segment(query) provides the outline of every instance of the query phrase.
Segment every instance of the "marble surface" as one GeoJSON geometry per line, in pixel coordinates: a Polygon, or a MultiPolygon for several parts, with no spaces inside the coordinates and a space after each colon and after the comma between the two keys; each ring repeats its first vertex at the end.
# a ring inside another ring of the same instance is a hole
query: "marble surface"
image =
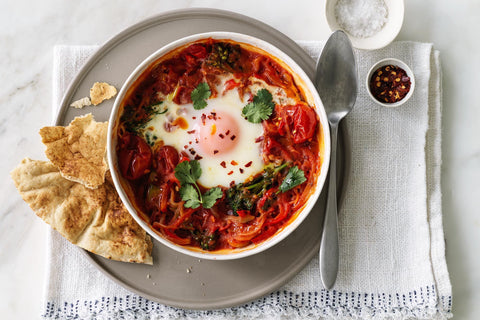
{"type": "MultiPolygon", "coordinates": [[[[52,94],[51,90],[53,46],[57,44],[102,44],[121,30],[153,14],[173,9],[192,7],[209,7],[231,10],[264,21],[295,40],[325,40],[330,33],[324,15],[324,1],[313,0],[285,1],[266,0],[221,1],[151,0],[139,2],[125,0],[113,2],[91,1],[74,2],[57,0],[35,1],[2,0],[0,16],[0,148],[4,155],[0,159],[1,202],[0,217],[0,313],[3,319],[39,319],[44,283],[46,240],[47,226],[35,216],[18,195],[8,173],[25,156],[44,160],[44,149],[37,131],[52,121],[51,108],[52,94]]],[[[442,177],[444,224],[447,246],[447,260],[453,288],[453,307],[454,319],[477,319],[480,312],[480,260],[479,252],[480,236],[480,196],[480,142],[480,103],[477,97],[478,87],[475,72],[480,69],[480,44],[477,33],[480,28],[480,2],[468,0],[451,1],[445,0],[429,0],[421,1],[407,0],[404,23],[397,40],[409,40],[434,43],[436,49],[440,50],[444,76],[443,131],[443,154],[442,177]]]]}

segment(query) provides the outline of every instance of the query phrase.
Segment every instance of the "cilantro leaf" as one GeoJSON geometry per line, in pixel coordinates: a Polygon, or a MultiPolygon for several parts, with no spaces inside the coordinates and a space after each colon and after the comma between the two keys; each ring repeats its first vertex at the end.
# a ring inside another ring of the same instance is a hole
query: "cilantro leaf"
{"type": "Polygon", "coordinates": [[[194,186],[191,184],[187,184],[183,186],[182,186],[179,191],[181,198],[185,202],[184,206],[187,208],[194,208],[194,209],[199,207],[201,203],[198,193],[194,186]]]}
{"type": "Polygon", "coordinates": [[[275,105],[273,98],[270,92],[266,89],[262,89],[257,92],[257,94],[253,97],[253,101],[245,106],[242,110],[242,115],[250,122],[255,123],[259,123],[263,120],[267,120],[271,115],[274,109],[275,105]]]}
{"type": "Polygon", "coordinates": [[[181,199],[185,202],[184,206],[187,208],[197,208],[202,204],[205,209],[213,207],[217,200],[223,196],[223,191],[218,187],[212,188],[205,192],[202,197],[199,187],[196,182],[200,177],[202,171],[198,160],[192,160],[188,161],[184,161],[178,164],[175,168],[175,176],[179,181],[181,185],[180,192],[181,199]]]}
{"type": "Polygon", "coordinates": [[[279,188],[281,192],[285,192],[305,182],[306,180],[305,175],[304,177],[304,172],[296,166],[295,166],[291,168],[290,168],[286,176],[282,182],[279,188]]]}
{"type": "Polygon", "coordinates": [[[211,95],[211,91],[209,86],[206,82],[202,82],[193,90],[191,94],[191,98],[193,103],[193,106],[195,110],[199,110],[205,108],[207,105],[206,99],[208,99],[211,95]]]}
{"type": "Polygon", "coordinates": [[[189,160],[190,164],[192,176],[195,181],[199,179],[201,175],[202,172],[199,161],[197,160],[189,160]]]}
{"type": "Polygon", "coordinates": [[[204,208],[208,209],[212,207],[215,205],[216,201],[222,197],[223,195],[221,188],[217,187],[215,187],[210,189],[202,195],[202,204],[204,208]]]}
{"type": "Polygon", "coordinates": [[[201,170],[199,162],[196,160],[191,160],[189,161],[184,161],[178,164],[175,168],[175,176],[179,181],[182,185],[189,184],[195,184],[197,179],[201,176],[201,170]]]}

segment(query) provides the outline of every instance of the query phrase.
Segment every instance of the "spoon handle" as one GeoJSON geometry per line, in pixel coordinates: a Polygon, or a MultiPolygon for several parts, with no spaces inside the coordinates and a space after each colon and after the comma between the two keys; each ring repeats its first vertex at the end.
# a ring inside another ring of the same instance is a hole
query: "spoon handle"
{"type": "Polygon", "coordinates": [[[323,284],[326,289],[331,289],[335,283],[338,271],[339,253],[338,237],[337,214],[336,169],[336,155],[337,143],[338,123],[331,124],[331,153],[329,175],[329,182],[327,198],[326,210],[321,241],[319,258],[321,279],[323,284]]]}

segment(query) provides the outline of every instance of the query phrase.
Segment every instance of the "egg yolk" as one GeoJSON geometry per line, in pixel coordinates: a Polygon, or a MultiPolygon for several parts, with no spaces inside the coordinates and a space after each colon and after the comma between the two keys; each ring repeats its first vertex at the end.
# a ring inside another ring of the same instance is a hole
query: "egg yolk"
{"type": "Polygon", "coordinates": [[[227,113],[221,112],[213,112],[204,116],[203,115],[199,124],[199,128],[197,137],[199,146],[206,155],[210,155],[225,154],[234,149],[236,145],[240,131],[237,123],[234,118],[227,113]]]}

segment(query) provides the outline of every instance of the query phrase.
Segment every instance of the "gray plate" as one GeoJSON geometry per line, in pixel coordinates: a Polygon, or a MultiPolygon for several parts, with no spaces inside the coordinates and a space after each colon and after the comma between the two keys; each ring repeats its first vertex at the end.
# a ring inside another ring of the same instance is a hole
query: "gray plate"
{"type": "MultiPolygon", "coordinates": [[[[92,264],[118,284],[148,299],[171,306],[192,309],[218,309],[242,304],[260,297],[277,289],[300,271],[312,258],[318,252],[324,213],[324,196],[322,195],[313,210],[295,232],[275,246],[259,254],[241,259],[229,261],[217,261],[201,260],[178,253],[155,241],[153,251],[154,265],[150,266],[112,261],[82,250],[92,264]]],[[[197,33],[213,31],[227,31],[238,32],[254,36],[269,42],[283,51],[295,60],[312,79],[314,73],[315,63],[295,42],[276,30],[261,22],[232,12],[210,9],[187,9],[160,14],[137,24],[118,34],[101,47],[87,62],[70,85],[63,99],[56,125],[66,125],[76,116],[92,112],[97,121],[107,121],[114,101],[107,101],[97,107],[87,107],[81,110],[68,107],[71,102],[88,95],[89,89],[94,82],[105,81],[120,88],[129,75],[139,63],[159,48],[176,39],[197,33]]],[[[338,165],[339,172],[346,172],[347,161],[340,161],[338,165]]],[[[349,149],[342,145],[339,150],[349,149]]]]}

